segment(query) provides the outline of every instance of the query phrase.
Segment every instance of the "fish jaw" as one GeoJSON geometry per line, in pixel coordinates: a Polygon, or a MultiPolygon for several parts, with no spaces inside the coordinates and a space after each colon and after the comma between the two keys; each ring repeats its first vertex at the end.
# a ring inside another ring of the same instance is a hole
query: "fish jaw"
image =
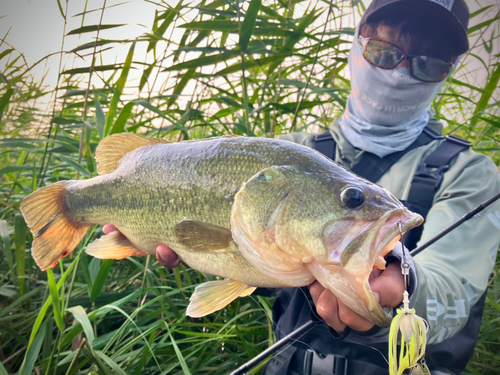
{"type": "Polygon", "coordinates": [[[346,272],[340,264],[336,264],[324,265],[317,262],[310,262],[307,266],[310,271],[316,278],[321,285],[334,293],[337,298],[353,311],[376,325],[382,327],[388,327],[391,322],[392,316],[381,307],[377,299],[371,290],[368,280],[368,275],[357,276],[346,272]]]}
{"type": "MultiPolygon", "coordinates": [[[[329,242],[325,243],[329,255],[326,261],[316,260],[306,266],[322,286],[331,291],[347,306],[356,313],[375,324],[382,327],[386,327],[390,325],[392,317],[379,303],[371,288],[368,280],[373,268],[382,268],[386,265],[382,257],[386,255],[387,248],[395,245],[400,236],[400,231],[404,232],[421,224],[423,220],[421,216],[404,208],[389,212],[374,225],[370,226],[367,222],[355,223],[351,219],[333,223],[336,229],[349,227],[351,231],[343,235],[342,241],[332,241],[332,235],[328,238],[329,242]],[[361,245],[355,254],[345,258],[343,252],[353,253],[353,245],[361,245]],[[344,248],[338,248],[346,241],[350,243],[344,248]],[[360,237],[361,241],[355,241],[360,237]]],[[[338,233],[333,233],[333,239],[339,238],[338,233]]],[[[327,230],[327,234],[332,234],[327,230]]]]}

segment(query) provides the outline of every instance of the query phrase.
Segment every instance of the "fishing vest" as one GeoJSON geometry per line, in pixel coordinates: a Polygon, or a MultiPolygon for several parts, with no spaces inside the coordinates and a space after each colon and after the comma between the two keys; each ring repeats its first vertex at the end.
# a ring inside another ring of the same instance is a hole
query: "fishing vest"
{"type": "MultiPolygon", "coordinates": [[[[364,345],[350,342],[323,322],[316,325],[292,345],[271,359],[264,370],[263,375],[388,375],[388,364],[384,358],[388,358],[388,345],[386,341],[364,345]]],[[[405,150],[388,155],[384,159],[365,151],[361,160],[350,170],[366,179],[375,182],[407,152],[434,141],[442,141],[441,145],[423,161],[414,175],[407,200],[401,202],[412,211],[420,214],[425,219],[433,203],[434,196],[451,161],[461,152],[470,148],[470,143],[457,137],[441,135],[427,127],[412,145],[405,150]]],[[[464,369],[472,355],[479,333],[486,292],[471,309],[467,324],[458,334],[438,344],[427,346],[425,360],[433,375],[460,374],[464,369]]],[[[277,340],[281,339],[310,320],[319,320],[307,287],[282,289],[277,298],[273,307],[273,320],[276,324],[275,331],[277,340]]],[[[315,137],[315,149],[334,161],[336,144],[330,132],[324,132],[315,137]]],[[[414,249],[422,233],[422,225],[406,233],[404,237],[405,246],[410,250],[414,249]]],[[[380,328],[376,327],[366,335],[376,334],[380,328]]]]}

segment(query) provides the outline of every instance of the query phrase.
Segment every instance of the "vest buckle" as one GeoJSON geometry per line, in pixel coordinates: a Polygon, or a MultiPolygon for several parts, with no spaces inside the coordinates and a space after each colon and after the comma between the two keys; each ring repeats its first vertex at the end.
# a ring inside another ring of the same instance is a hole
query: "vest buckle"
{"type": "Polygon", "coordinates": [[[347,358],[343,356],[338,355],[330,354],[325,355],[320,353],[319,354],[314,351],[310,349],[307,349],[305,354],[304,363],[304,367],[303,371],[304,375],[347,375],[347,358]]]}
{"type": "Polygon", "coordinates": [[[450,167],[446,165],[435,168],[429,167],[426,163],[422,162],[414,176],[413,182],[416,182],[437,187],[441,184],[443,177],[444,172],[450,167]]]}

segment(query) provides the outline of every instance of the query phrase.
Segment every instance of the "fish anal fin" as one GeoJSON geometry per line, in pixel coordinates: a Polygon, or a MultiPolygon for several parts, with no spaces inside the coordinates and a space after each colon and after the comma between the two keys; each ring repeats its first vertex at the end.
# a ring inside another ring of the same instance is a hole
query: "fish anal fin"
{"type": "Polygon", "coordinates": [[[194,292],[190,298],[190,303],[185,314],[191,317],[196,318],[202,317],[210,314],[223,308],[240,296],[249,296],[256,288],[248,285],[243,282],[235,280],[226,279],[224,280],[210,281],[197,286],[194,292]]]}
{"type": "Polygon", "coordinates": [[[117,169],[119,161],[128,153],[140,147],[162,143],[171,143],[163,139],[157,138],[146,138],[133,133],[119,133],[107,137],[100,142],[96,150],[97,172],[101,175],[110,173],[117,169]]]}
{"type": "Polygon", "coordinates": [[[133,245],[124,235],[117,231],[115,231],[95,241],[88,246],[86,250],[87,254],[100,259],[123,259],[132,256],[145,256],[147,254],[134,247],[133,245]]]}
{"type": "Polygon", "coordinates": [[[194,220],[185,220],[180,222],[176,225],[174,230],[177,241],[193,251],[216,252],[232,252],[237,246],[232,237],[231,230],[208,223],[194,220]]]}

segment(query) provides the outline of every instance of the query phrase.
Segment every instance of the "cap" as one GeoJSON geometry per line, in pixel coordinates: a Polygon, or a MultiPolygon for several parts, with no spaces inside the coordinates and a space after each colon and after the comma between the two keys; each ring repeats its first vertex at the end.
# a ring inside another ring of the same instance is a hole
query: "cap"
{"type": "Polygon", "coordinates": [[[469,48],[467,32],[469,17],[469,10],[464,0],[373,0],[362,17],[359,26],[369,22],[375,22],[387,19],[397,19],[408,20],[406,19],[424,20],[422,27],[432,26],[438,24],[452,36],[457,49],[457,54],[464,54],[469,48]]]}

